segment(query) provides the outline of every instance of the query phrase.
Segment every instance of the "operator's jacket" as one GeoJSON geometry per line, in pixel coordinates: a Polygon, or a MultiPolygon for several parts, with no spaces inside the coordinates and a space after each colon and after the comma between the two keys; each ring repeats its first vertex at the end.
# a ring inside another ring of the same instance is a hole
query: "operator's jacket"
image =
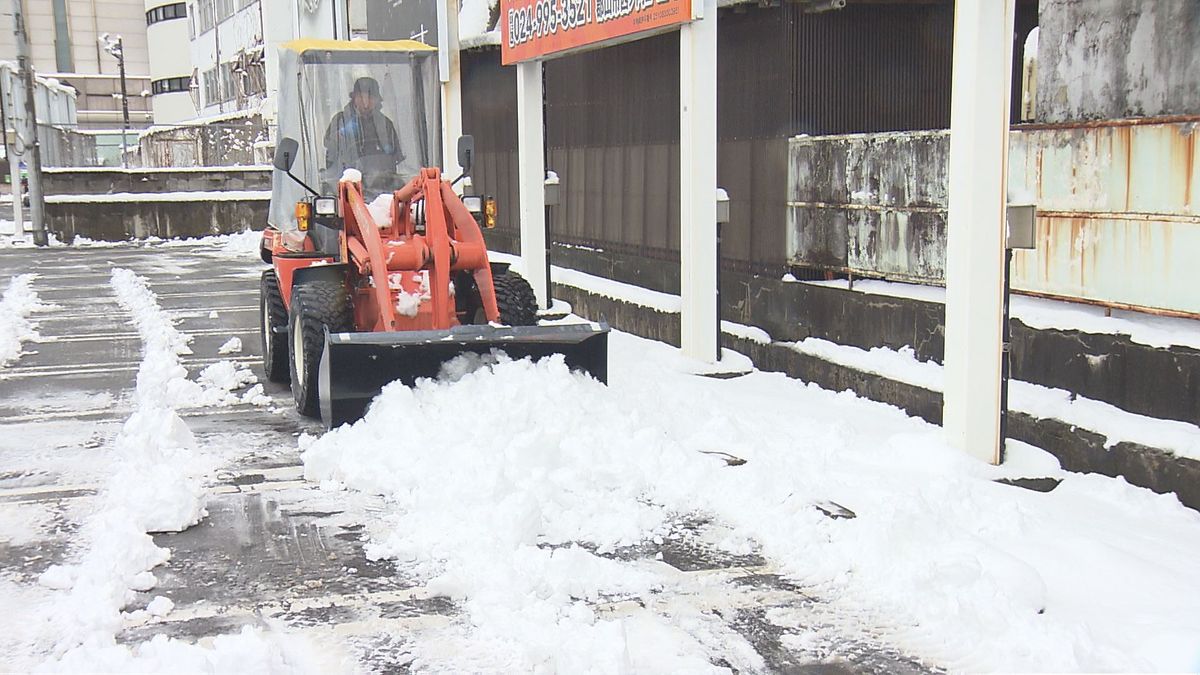
{"type": "Polygon", "coordinates": [[[324,179],[331,186],[336,184],[345,169],[354,168],[363,174],[364,188],[371,192],[384,192],[392,190],[399,186],[396,182],[397,167],[404,159],[397,133],[393,122],[377,110],[360,117],[352,103],[334,116],[326,130],[325,139],[325,153],[326,157],[324,179]]]}

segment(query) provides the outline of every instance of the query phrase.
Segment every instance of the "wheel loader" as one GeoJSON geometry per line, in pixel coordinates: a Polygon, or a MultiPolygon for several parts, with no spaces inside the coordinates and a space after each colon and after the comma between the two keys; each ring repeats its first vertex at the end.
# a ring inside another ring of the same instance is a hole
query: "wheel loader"
{"type": "Polygon", "coordinates": [[[261,257],[272,267],[261,274],[260,325],[265,373],[270,381],[290,383],[298,412],[318,416],[329,428],[359,419],[383,386],[396,380],[412,386],[418,378],[438,376],[443,364],[463,354],[501,351],[517,359],[562,354],[568,366],[606,381],[608,326],[601,324],[538,326],[536,302],[530,284],[505,265],[490,262],[482,231],[495,224],[496,201],[486,196],[458,196],[453,185],[470,172],[475,148],[470,136],[459,139],[458,160],[464,174],[449,182],[441,173],[437,63],[436,50],[414,41],[360,41],[300,40],[284,44],[280,51],[279,125],[269,223],[262,236],[261,257]]]}

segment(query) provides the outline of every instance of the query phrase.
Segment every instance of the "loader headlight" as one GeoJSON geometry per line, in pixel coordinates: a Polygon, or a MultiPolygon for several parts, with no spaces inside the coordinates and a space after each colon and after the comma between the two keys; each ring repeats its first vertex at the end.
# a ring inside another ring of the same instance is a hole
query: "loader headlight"
{"type": "Polygon", "coordinates": [[[469,212],[473,214],[480,214],[483,210],[483,198],[479,196],[465,196],[461,199],[469,212]]]}
{"type": "Polygon", "coordinates": [[[332,216],[336,215],[336,199],[333,197],[318,197],[313,199],[313,209],[316,215],[321,216],[332,216]]]}

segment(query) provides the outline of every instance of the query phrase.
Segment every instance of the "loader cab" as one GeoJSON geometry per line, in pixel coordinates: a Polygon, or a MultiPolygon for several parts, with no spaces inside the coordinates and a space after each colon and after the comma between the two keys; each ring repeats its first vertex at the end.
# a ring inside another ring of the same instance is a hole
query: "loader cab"
{"type": "MultiPolygon", "coordinates": [[[[323,198],[337,195],[337,183],[349,168],[360,172],[367,201],[406,183],[425,166],[440,166],[440,98],[436,49],[415,41],[344,41],[302,39],[283,44],[279,52],[280,76],[277,142],[292,142],[287,169],[274,171],[269,224],[284,233],[300,230],[325,214],[323,198]]],[[[277,152],[276,169],[281,169],[277,152]]]]}

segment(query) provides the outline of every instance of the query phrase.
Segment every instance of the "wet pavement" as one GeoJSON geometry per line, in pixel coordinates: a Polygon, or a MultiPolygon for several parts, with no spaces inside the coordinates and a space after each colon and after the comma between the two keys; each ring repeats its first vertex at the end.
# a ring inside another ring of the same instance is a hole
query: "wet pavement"
{"type": "MultiPolygon", "coordinates": [[[[320,424],[296,415],[288,388],[266,382],[259,362],[258,277],[264,266],[252,256],[235,260],[211,247],[139,247],[0,250],[0,291],[16,273],[37,272],[33,286],[42,301],[58,308],[34,315],[42,338],[24,344],[24,355],[0,370],[0,551],[0,581],[32,588],[45,568],[78,555],[71,536],[85,517],[110,466],[112,442],[129,413],[142,342],[109,285],[112,267],[125,267],[146,278],[161,307],[176,319],[176,328],[191,337],[192,354],[182,359],[193,378],[202,367],[227,358],[249,364],[274,404],[180,410],[202,449],[220,458],[221,468],[209,480],[208,517],[184,532],[154,536],[157,543],[172,550],[171,560],[154,570],[159,584],[126,607],[132,613],[160,594],[173,600],[175,609],[162,618],[133,613],[117,640],[132,644],[161,634],[194,642],[257,625],[309,637],[317,644],[337,644],[362,671],[405,672],[413,659],[406,645],[414,632],[462,620],[459,607],[387,561],[369,561],[363,548],[386,508],[380,498],[349,492],[324,492],[304,479],[296,442],[300,433],[320,433],[320,424]],[[233,336],[242,340],[242,352],[219,356],[217,349],[233,336]]],[[[872,632],[835,615],[813,592],[782,579],[760,555],[729,555],[715,546],[728,531],[699,515],[683,515],[661,545],[621,549],[608,554],[623,559],[660,558],[686,575],[725,580],[712,591],[685,596],[636,598],[597,604],[596,613],[617,616],[685,603],[719,619],[749,643],[772,673],[919,673],[933,670],[885,645],[872,632]]]]}

